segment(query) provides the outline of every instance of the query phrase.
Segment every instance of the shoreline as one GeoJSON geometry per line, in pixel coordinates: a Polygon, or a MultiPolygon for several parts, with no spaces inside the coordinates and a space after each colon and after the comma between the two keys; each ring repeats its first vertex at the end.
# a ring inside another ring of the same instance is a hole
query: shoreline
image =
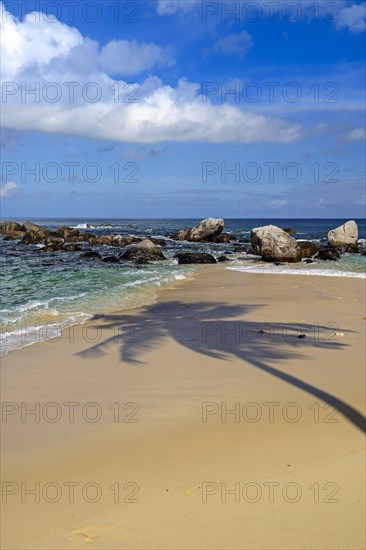
{"type": "MultiPolygon", "coordinates": [[[[337,273],[324,271],[313,273],[309,270],[306,274],[303,267],[300,273],[295,269],[288,268],[285,273],[282,271],[269,271],[274,265],[265,263],[268,267],[267,273],[265,267],[261,268],[253,267],[253,269],[241,269],[241,264],[233,265],[213,265],[200,266],[200,268],[169,281],[159,285],[143,286],[143,290],[145,294],[144,299],[141,292],[141,303],[129,307],[110,309],[93,313],[79,311],[75,313],[79,316],[84,316],[83,320],[79,322],[70,322],[64,321],[48,323],[37,325],[37,331],[46,329],[46,337],[33,342],[27,343],[18,348],[8,350],[3,354],[0,353],[0,358],[7,357],[10,353],[39,344],[45,341],[61,337],[63,332],[70,331],[71,327],[83,326],[89,322],[93,322],[94,318],[103,313],[117,314],[121,312],[132,311],[157,302],[160,293],[180,286],[188,283],[197,278],[219,270],[223,272],[232,271],[244,275],[257,275],[289,277],[313,277],[316,281],[317,277],[366,280],[366,274],[337,271],[337,273]],[[47,337],[49,326],[57,333],[54,337],[47,337]],[[152,295],[147,298],[146,293],[150,293],[152,295]],[[64,325],[61,329],[59,325],[64,325]]],[[[21,323],[21,325],[27,327],[26,323],[21,323]]],[[[31,332],[34,327],[30,327],[31,332]]],[[[13,334],[8,332],[4,334],[13,334]]]]}
{"type": "Polygon", "coordinates": [[[92,321],[103,329],[97,340],[95,325],[87,334],[78,324],[70,340],[64,331],[60,339],[15,351],[2,359],[2,401],[20,406],[2,425],[3,457],[3,481],[14,484],[3,506],[3,550],[12,548],[75,549],[90,543],[93,548],[178,549],[190,548],[227,549],[361,549],[364,545],[363,519],[365,510],[362,416],[365,412],[364,383],[364,282],[342,278],[300,277],[238,273],[218,265],[171,289],[159,289],[157,302],[136,309],[96,315],[92,321]],[[22,495],[22,485],[33,488],[40,483],[40,502],[35,503],[31,493],[22,495]],[[75,483],[75,501],[70,503],[67,483],[75,483]],[[34,409],[39,403],[39,421],[21,408],[34,409]],[[95,485],[103,490],[98,502],[87,501],[95,497],[95,485]],[[87,499],[80,489],[94,483],[87,499]],[[73,423],[70,419],[70,407],[64,404],[75,402],[73,423]],[[121,492],[117,503],[114,498],[116,482],[121,492]],[[58,502],[51,502],[58,487],[61,491],[58,502]],[[52,483],[47,501],[42,491],[52,483]],[[300,539],[291,527],[294,523],[301,532],[300,539]],[[276,489],[271,502],[268,485],[276,489]],[[92,421],[99,409],[103,413],[97,421],[92,421]],[[223,496],[222,487],[235,492],[223,496]],[[256,489],[262,495],[256,500],[256,489]]]}
{"type": "Polygon", "coordinates": [[[79,222],[69,228],[62,219],[45,220],[46,225],[8,220],[0,223],[1,242],[4,264],[4,289],[1,330],[2,355],[53,338],[58,338],[63,329],[87,322],[100,312],[127,310],[154,302],[160,288],[171,288],[181,279],[193,277],[201,271],[209,272],[212,264],[220,262],[229,271],[234,270],[248,274],[265,273],[284,276],[337,277],[366,280],[364,249],[365,239],[357,238],[365,235],[364,220],[359,220],[360,232],[356,221],[351,220],[336,228],[329,230],[330,222],[313,223],[309,220],[298,220],[295,227],[283,229],[273,225],[260,226],[252,230],[249,239],[248,220],[227,220],[227,227],[223,218],[208,218],[191,227],[181,228],[189,224],[190,220],[142,220],[136,225],[123,220],[117,225],[101,218],[99,226],[79,222]],[[307,235],[307,239],[296,239],[292,235],[300,237],[307,235]],[[345,240],[348,244],[338,245],[345,240]],[[328,244],[324,241],[327,234],[328,244]]]}
{"type": "MultiPolygon", "coordinates": [[[[206,270],[202,269],[177,277],[167,282],[164,282],[162,287],[160,280],[159,284],[143,287],[143,291],[145,292],[144,298],[142,297],[142,293],[140,293],[141,302],[136,305],[132,305],[128,307],[104,310],[111,314],[113,313],[126,312],[141,308],[156,303],[160,292],[174,288],[191,281],[194,277],[206,272],[208,268],[206,265],[206,270]],[[146,293],[150,294],[149,299],[147,298],[146,293]]],[[[57,333],[54,337],[44,338],[24,345],[18,348],[9,350],[2,356],[0,352],[0,359],[3,357],[7,357],[9,354],[26,348],[62,337],[62,333],[68,331],[74,327],[82,326],[89,322],[92,322],[94,318],[103,313],[103,311],[101,310],[97,312],[75,312],[80,316],[85,316],[84,321],[67,324],[60,329],[60,325],[64,325],[64,321],[37,325],[37,330],[42,328],[43,329],[52,326],[57,333]]],[[[214,266],[217,270],[220,266],[214,266]]],[[[29,328],[33,331],[33,326],[29,328]]],[[[24,327],[24,323],[20,324],[24,327]]],[[[48,314],[44,313],[45,317],[48,314]]]]}

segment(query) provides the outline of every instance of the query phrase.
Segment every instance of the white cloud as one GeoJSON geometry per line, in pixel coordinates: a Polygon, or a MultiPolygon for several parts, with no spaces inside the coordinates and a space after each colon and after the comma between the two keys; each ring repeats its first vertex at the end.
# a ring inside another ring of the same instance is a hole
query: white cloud
{"type": "MultiPolygon", "coordinates": [[[[365,2],[351,4],[351,0],[334,0],[330,2],[318,2],[318,10],[314,10],[314,0],[299,0],[292,2],[285,0],[270,1],[266,0],[239,0],[234,2],[231,8],[243,22],[247,22],[244,15],[248,12],[247,18],[253,17],[253,13],[258,13],[257,17],[264,19],[272,17],[272,13],[277,14],[281,17],[294,23],[304,19],[311,20],[332,22],[335,29],[347,29],[353,33],[359,33],[366,30],[366,11],[365,2]]],[[[226,20],[230,21],[230,15],[225,15],[230,12],[229,0],[217,0],[211,3],[204,0],[157,0],[157,14],[164,15],[179,14],[183,15],[198,8],[203,9],[208,20],[226,20]],[[203,8],[204,4],[208,7],[203,8]]]]}
{"type": "Polygon", "coordinates": [[[214,45],[214,51],[221,53],[225,55],[233,55],[238,57],[242,59],[251,48],[252,48],[253,44],[252,36],[246,31],[242,31],[241,33],[236,34],[232,34],[226,37],[220,38],[214,45]]]}
{"type": "Polygon", "coordinates": [[[0,197],[3,198],[7,198],[13,195],[18,188],[17,184],[14,182],[10,182],[3,184],[0,188],[0,197]]]}
{"type": "Polygon", "coordinates": [[[366,2],[359,4],[354,4],[350,6],[342,8],[339,12],[336,25],[338,29],[342,29],[346,28],[352,32],[356,34],[365,31],[366,27],[366,2]]]}
{"type": "Polygon", "coordinates": [[[355,128],[346,135],[346,138],[345,136],[346,141],[350,141],[365,140],[365,128],[355,128]]]}
{"type": "Polygon", "coordinates": [[[164,141],[203,141],[217,143],[233,142],[250,143],[273,141],[284,143],[292,142],[301,136],[301,126],[251,112],[244,112],[234,106],[225,104],[216,106],[209,103],[202,103],[199,96],[186,96],[182,82],[181,86],[175,89],[168,86],[163,86],[137,104],[120,105],[110,102],[74,106],[55,104],[35,104],[3,105],[3,126],[19,130],[35,130],[125,142],[146,143],[158,143],[164,141]]]}
{"type": "Polygon", "coordinates": [[[15,76],[28,71],[43,73],[50,72],[54,69],[74,70],[78,73],[95,70],[99,67],[102,70],[125,75],[137,74],[143,71],[152,69],[155,65],[170,65],[175,62],[170,50],[162,48],[152,43],[148,44],[125,40],[114,40],[108,43],[99,51],[98,43],[82,36],[78,30],[60,22],[55,18],[51,21],[47,18],[40,17],[36,12],[29,13],[21,22],[5,10],[4,6],[0,2],[1,19],[0,23],[1,27],[0,41],[2,56],[1,76],[5,80],[13,80],[15,76]]]}
{"type": "Polygon", "coordinates": [[[173,65],[175,61],[169,49],[164,49],[154,44],[139,43],[135,40],[130,41],[124,40],[113,40],[106,45],[102,50],[99,59],[101,68],[108,72],[126,75],[133,75],[138,74],[145,70],[149,70],[156,65],[173,65]]]}
{"type": "Polygon", "coordinates": [[[181,79],[176,87],[164,85],[159,78],[151,76],[139,85],[111,78],[110,73],[137,72],[161,62],[172,63],[170,52],[152,44],[140,44],[135,41],[112,41],[100,51],[98,43],[83,37],[78,31],[56,21],[52,22],[39,18],[41,23],[33,23],[29,16],[22,22],[9,15],[3,25],[5,32],[3,47],[5,56],[9,53],[11,60],[4,68],[3,81],[15,83],[16,88],[13,95],[4,96],[2,106],[2,123],[5,128],[20,130],[31,130],[134,143],[158,143],[164,141],[203,141],[219,143],[229,142],[252,143],[267,141],[287,143],[300,138],[302,134],[302,126],[290,122],[251,111],[242,111],[239,106],[225,104],[215,105],[199,94],[200,85],[181,79]],[[28,89],[38,86],[38,95],[21,95],[25,84],[28,89]],[[67,82],[74,82],[74,100],[67,82]],[[38,24],[39,44],[35,28],[38,24]]]}
{"type": "Polygon", "coordinates": [[[19,21],[7,12],[2,4],[0,4],[1,19],[0,24],[1,29],[0,38],[2,66],[1,71],[3,76],[10,80],[27,67],[34,64],[39,66],[43,66],[50,62],[53,58],[63,56],[69,53],[72,48],[83,43],[83,38],[77,29],[69,27],[61,23],[56,20],[52,23],[41,18],[37,20],[34,13],[28,14],[22,22],[19,21]]]}
{"type": "Polygon", "coordinates": [[[157,9],[157,13],[160,15],[168,15],[176,13],[186,13],[190,11],[195,8],[197,4],[201,3],[201,0],[158,0],[157,9]]]}
{"type": "Polygon", "coordinates": [[[268,202],[268,206],[272,208],[281,208],[287,205],[288,201],[283,199],[276,199],[268,202]]]}

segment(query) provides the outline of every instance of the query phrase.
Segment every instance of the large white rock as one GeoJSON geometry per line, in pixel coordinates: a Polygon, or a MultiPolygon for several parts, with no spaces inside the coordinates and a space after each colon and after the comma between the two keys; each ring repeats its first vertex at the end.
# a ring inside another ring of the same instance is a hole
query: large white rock
{"type": "Polygon", "coordinates": [[[224,228],[224,220],[221,218],[218,219],[214,218],[207,218],[198,223],[196,226],[191,229],[188,235],[188,240],[191,241],[198,242],[204,240],[212,240],[220,234],[224,228]]]}
{"type": "Polygon", "coordinates": [[[347,245],[357,245],[358,241],[358,228],[357,223],[353,220],[351,220],[338,227],[328,232],[328,240],[329,246],[334,247],[332,248],[341,247],[347,245]]]}
{"type": "Polygon", "coordinates": [[[270,262],[280,261],[285,262],[297,262],[301,261],[302,255],[301,250],[295,239],[282,229],[273,225],[270,225],[254,228],[251,233],[251,240],[253,251],[257,254],[262,256],[263,260],[270,262]]]}

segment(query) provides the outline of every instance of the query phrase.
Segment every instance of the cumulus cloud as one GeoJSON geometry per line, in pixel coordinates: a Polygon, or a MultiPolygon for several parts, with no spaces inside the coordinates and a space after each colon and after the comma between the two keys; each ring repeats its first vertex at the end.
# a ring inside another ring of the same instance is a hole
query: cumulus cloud
{"type": "Polygon", "coordinates": [[[348,141],[352,141],[365,140],[365,128],[355,128],[347,134],[345,138],[347,142],[348,141]]]}
{"type": "Polygon", "coordinates": [[[356,34],[365,31],[366,27],[366,2],[359,4],[354,4],[350,6],[342,8],[339,12],[336,25],[338,29],[347,29],[351,32],[356,34]]]}
{"type": "Polygon", "coordinates": [[[18,188],[17,184],[14,182],[8,182],[0,186],[0,197],[3,198],[7,198],[11,196],[15,193],[18,188]]]}
{"type": "Polygon", "coordinates": [[[24,20],[20,21],[5,10],[4,6],[0,3],[1,19],[1,33],[0,40],[2,55],[2,63],[1,70],[2,78],[10,80],[28,69],[39,71],[50,71],[54,68],[74,70],[81,72],[96,70],[99,66],[102,70],[123,75],[139,74],[143,71],[152,69],[156,65],[170,65],[174,63],[174,59],[169,49],[161,48],[155,44],[140,43],[135,40],[114,40],[107,43],[99,52],[99,46],[97,42],[83,37],[77,29],[62,23],[55,18],[42,18],[35,12],[30,13],[25,16],[24,20]]]}
{"type": "Polygon", "coordinates": [[[200,85],[181,79],[176,87],[165,85],[158,77],[150,76],[140,84],[113,79],[110,74],[122,73],[127,70],[134,73],[162,62],[168,64],[172,62],[170,52],[154,45],[122,40],[110,42],[100,50],[99,44],[82,36],[79,31],[57,21],[52,22],[39,18],[36,24],[30,14],[21,22],[8,13],[2,35],[3,58],[10,54],[10,62],[6,62],[2,78],[5,83],[2,110],[2,122],[4,127],[15,130],[32,130],[132,143],[157,143],[165,141],[203,141],[219,143],[229,142],[252,143],[266,141],[291,142],[301,137],[302,129],[300,125],[251,111],[242,111],[239,106],[226,104],[214,105],[200,94],[200,85]],[[31,88],[37,93],[26,93],[31,88]]]}
{"type": "Polygon", "coordinates": [[[251,35],[247,31],[243,31],[237,34],[232,34],[226,37],[220,38],[214,45],[214,51],[227,55],[231,56],[231,55],[243,58],[246,54],[253,46],[253,40],[251,35]]]}
{"type": "Polygon", "coordinates": [[[4,6],[0,3],[1,23],[1,30],[0,39],[2,63],[1,70],[2,77],[10,80],[27,67],[34,65],[42,67],[48,64],[52,59],[66,55],[76,46],[83,43],[83,38],[77,29],[68,26],[56,20],[52,22],[41,19],[37,20],[34,13],[29,13],[22,22],[18,20],[5,10],[4,6]]]}
{"type": "Polygon", "coordinates": [[[301,136],[301,125],[287,123],[279,119],[268,117],[251,112],[240,111],[237,107],[225,104],[216,106],[209,103],[203,104],[198,96],[184,100],[180,95],[181,89],[164,86],[136,105],[126,105],[121,108],[112,103],[101,103],[90,105],[79,105],[72,108],[68,105],[26,104],[3,106],[3,126],[19,130],[34,130],[125,142],[145,143],[198,141],[218,143],[232,142],[251,143],[273,141],[284,143],[292,142],[301,136]]]}

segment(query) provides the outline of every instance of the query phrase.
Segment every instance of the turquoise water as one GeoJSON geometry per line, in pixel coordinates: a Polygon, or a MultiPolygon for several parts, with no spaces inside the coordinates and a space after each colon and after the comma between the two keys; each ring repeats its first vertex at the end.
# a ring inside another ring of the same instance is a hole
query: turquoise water
{"type": "MultiPolygon", "coordinates": [[[[38,246],[25,246],[16,241],[4,241],[0,237],[1,263],[1,300],[0,304],[2,353],[28,345],[59,334],[61,329],[70,325],[84,322],[95,313],[135,307],[155,301],[157,289],[176,283],[194,275],[197,270],[210,269],[210,266],[178,266],[173,256],[178,250],[185,249],[209,252],[217,257],[224,253],[232,260],[226,267],[244,272],[310,274],[322,276],[365,277],[366,256],[344,255],[339,262],[317,262],[313,264],[299,264],[279,266],[262,262],[259,258],[243,253],[235,253],[233,244],[199,244],[176,242],[168,237],[183,227],[195,225],[199,220],[133,220],[31,219],[36,223],[54,229],[61,225],[75,227],[97,234],[112,234],[165,237],[168,246],[161,248],[168,260],[144,265],[135,265],[123,262],[115,264],[83,259],[80,252],[60,252],[41,254],[38,246]],[[85,229],[87,223],[93,224],[93,228],[85,229]],[[109,222],[113,227],[105,227],[109,222]]],[[[297,231],[296,238],[325,242],[328,231],[346,220],[260,220],[225,220],[225,231],[231,232],[238,238],[248,238],[252,227],[271,223],[284,227],[294,227],[297,231]]],[[[113,247],[93,247],[104,256],[117,254],[122,251],[113,247]]],[[[358,220],[361,245],[365,244],[366,232],[365,220],[358,220]]]]}

